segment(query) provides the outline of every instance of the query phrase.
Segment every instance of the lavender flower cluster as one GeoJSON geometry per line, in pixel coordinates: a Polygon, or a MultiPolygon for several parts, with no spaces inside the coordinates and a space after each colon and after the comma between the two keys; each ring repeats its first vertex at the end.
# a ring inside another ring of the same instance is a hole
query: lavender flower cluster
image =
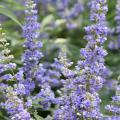
{"type": "Polygon", "coordinates": [[[83,4],[83,1],[81,0],[82,1],[77,0],[75,4],[74,4],[72,8],[69,8],[70,4],[69,6],[70,3],[70,0],[62,0],[60,1],[58,0],[58,4],[56,0],[57,6],[57,8],[58,14],[61,18],[65,20],[67,24],[67,28],[72,29],[78,27],[76,26],[78,25],[73,22],[71,21],[75,18],[78,17],[81,12],[83,12],[84,8],[82,4],[83,4]]]}
{"type": "MultiPolygon", "coordinates": [[[[84,38],[86,39],[87,43],[85,48],[80,49],[80,53],[81,59],[77,61],[77,65],[68,59],[66,51],[63,46],[61,49],[57,58],[55,58],[53,63],[51,63],[49,68],[41,61],[44,56],[42,49],[43,46],[41,38],[39,41],[38,38],[40,33],[41,25],[38,21],[38,11],[36,10],[36,6],[38,1],[25,0],[25,14],[26,16],[25,23],[22,28],[23,32],[23,38],[26,40],[23,44],[24,52],[21,56],[21,66],[17,66],[16,64],[11,62],[14,57],[10,54],[11,52],[8,48],[9,43],[7,42],[5,34],[0,24],[0,73],[0,93],[3,99],[0,104],[0,109],[4,109],[8,115],[11,120],[36,120],[46,119],[39,116],[36,117],[34,113],[44,112],[51,109],[52,112],[50,114],[54,120],[101,120],[105,117],[101,112],[100,108],[101,100],[99,96],[99,92],[103,86],[105,81],[108,74],[108,70],[105,64],[105,56],[107,55],[107,51],[103,47],[104,43],[107,39],[108,31],[106,24],[106,16],[108,9],[106,0],[91,0],[90,5],[91,10],[90,15],[90,20],[92,24],[89,26],[85,27],[86,34],[84,38]],[[56,86],[57,90],[53,90],[56,86]]],[[[66,0],[56,1],[50,0],[49,2],[55,5],[58,1],[59,3],[57,7],[59,15],[69,23],[71,19],[77,17],[83,9],[80,4],[78,0],[74,7],[69,11],[68,5],[70,1],[66,0]]],[[[112,115],[111,116],[107,116],[106,120],[120,120],[120,86],[118,85],[116,89],[116,96],[112,97],[112,103],[104,108],[112,115]]],[[[119,32],[119,8],[118,8],[116,20],[118,25],[117,32],[119,32]]],[[[46,0],[41,2],[46,2],[46,0]]]]}
{"type": "Polygon", "coordinates": [[[48,10],[49,12],[48,8],[49,4],[56,13],[61,19],[65,21],[66,25],[67,28],[69,29],[73,29],[77,27],[77,22],[76,18],[78,18],[80,14],[84,11],[83,2],[83,0],[77,0],[73,1],[67,0],[35,0],[36,3],[39,3],[43,5],[44,12],[46,13],[48,10]],[[76,23],[74,22],[76,19],[76,23]],[[74,5],[71,4],[75,3],[74,4],[74,5]]]}
{"type": "Polygon", "coordinates": [[[8,84],[8,82],[16,80],[15,79],[15,77],[13,69],[17,68],[15,63],[11,63],[11,59],[13,59],[13,55],[10,55],[10,51],[7,47],[9,44],[6,39],[5,36],[5,34],[2,29],[0,25],[0,42],[1,52],[0,57],[1,55],[0,63],[0,67],[1,65],[0,70],[1,75],[0,78],[1,78],[0,85],[0,92],[2,92],[2,95],[4,99],[3,102],[0,103],[0,107],[3,108],[5,108],[9,115],[12,120],[32,120],[30,116],[30,114],[31,113],[27,112],[27,108],[24,108],[25,105],[24,104],[21,98],[18,97],[18,93],[15,90],[14,86],[16,86],[16,84],[14,84],[13,88],[12,86],[8,84]],[[7,71],[8,71],[10,72],[6,74],[7,71]]]}
{"type": "Polygon", "coordinates": [[[112,101],[111,104],[106,106],[105,108],[108,112],[109,113],[112,115],[108,117],[107,116],[106,120],[119,120],[120,118],[120,86],[119,84],[116,88],[116,95],[112,97],[112,101]]]}
{"type": "MultiPolygon", "coordinates": [[[[62,120],[67,120],[72,119],[70,120],[84,119],[89,120],[96,119],[94,120],[100,119],[102,118],[102,114],[100,112],[100,103],[101,101],[99,97],[98,92],[101,88],[103,85],[107,71],[106,67],[104,65],[104,58],[107,54],[107,53],[103,48],[102,46],[104,42],[107,38],[107,28],[105,25],[105,17],[107,10],[106,1],[104,0],[93,0],[91,3],[91,13],[90,20],[94,22],[94,24],[85,28],[85,30],[87,34],[85,37],[88,42],[88,43],[85,48],[81,49],[80,52],[83,59],[83,60],[78,61],[78,63],[76,67],[76,70],[74,71],[69,70],[68,68],[70,64],[64,64],[63,71],[65,77],[67,77],[65,81],[61,80],[63,81],[64,89],[62,99],[60,98],[59,108],[55,113],[55,120],[59,120],[64,119],[62,120]]],[[[62,63],[66,63],[64,59],[62,54],[62,63]]]]}

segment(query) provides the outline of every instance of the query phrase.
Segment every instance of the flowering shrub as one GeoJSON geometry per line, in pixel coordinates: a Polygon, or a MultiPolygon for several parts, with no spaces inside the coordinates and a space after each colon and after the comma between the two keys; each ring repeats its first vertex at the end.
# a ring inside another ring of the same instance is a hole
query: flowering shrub
{"type": "MultiPolygon", "coordinates": [[[[0,28],[0,120],[105,120],[120,120],[120,87],[119,82],[114,81],[113,79],[117,79],[119,72],[116,74],[112,67],[111,63],[115,64],[113,59],[114,51],[109,51],[109,48],[114,49],[111,39],[116,34],[119,42],[119,33],[120,29],[119,22],[119,6],[120,4],[118,0],[116,4],[116,26],[113,31],[107,24],[108,17],[107,16],[107,12],[109,15],[109,2],[106,0],[93,0],[89,1],[79,0],[72,1],[68,0],[25,0],[21,1],[1,0],[0,12],[2,14],[0,17],[1,21],[0,28]],[[18,21],[24,17],[25,19],[24,24],[18,21]],[[15,14],[10,11],[11,5],[13,6],[13,12],[15,9],[15,14]],[[80,44],[74,41],[81,38],[82,36],[80,44]],[[72,46],[72,44],[80,45],[81,48],[72,46]],[[14,23],[7,23],[9,17],[10,21],[14,21],[14,23]],[[90,19],[88,19],[86,13],[90,14],[90,19]],[[111,42],[107,42],[107,38],[110,39],[111,42]],[[114,88],[108,88],[108,86],[113,86],[114,88]],[[112,102],[110,102],[110,98],[112,98],[112,102]],[[75,58],[75,53],[78,56],[75,58]],[[85,43],[83,39],[87,40],[85,43]],[[18,20],[17,17],[21,18],[18,20]],[[22,28],[20,31],[19,27],[22,28]]],[[[117,60],[118,63],[120,61],[116,56],[117,60]]]]}

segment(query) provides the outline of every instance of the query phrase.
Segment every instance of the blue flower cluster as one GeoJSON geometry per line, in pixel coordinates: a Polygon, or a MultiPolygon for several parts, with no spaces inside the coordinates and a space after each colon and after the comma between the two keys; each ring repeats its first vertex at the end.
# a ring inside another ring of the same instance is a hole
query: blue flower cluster
{"type": "Polygon", "coordinates": [[[94,24],[85,28],[85,30],[87,34],[85,37],[88,42],[88,43],[85,48],[81,49],[80,52],[83,60],[78,61],[78,63],[75,71],[71,71],[69,68],[71,65],[71,63],[67,63],[63,61],[66,60],[62,54],[61,57],[63,65],[63,69],[62,67],[63,75],[67,78],[64,80],[62,80],[64,86],[63,91],[64,91],[62,95],[58,100],[59,105],[59,109],[55,111],[55,120],[61,120],[61,119],[65,120],[69,120],[86,119],[86,120],[93,119],[97,120],[102,118],[102,114],[100,112],[100,104],[101,100],[100,100],[98,92],[102,87],[105,80],[105,78],[107,74],[107,69],[104,64],[104,58],[107,54],[107,53],[103,48],[102,46],[105,41],[107,38],[107,28],[105,25],[105,16],[107,12],[106,0],[93,0],[91,3],[91,13],[90,20],[94,22],[94,24]]]}
{"type": "Polygon", "coordinates": [[[0,27],[0,50],[1,48],[0,55],[0,75],[1,73],[0,79],[4,82],[6,82],[12,79],[13,79],[14,76],[12,75],[13,69],[17,68],[16,67],[16,64],[11,62],[11,61],[14,57],[14,56],[10,54],[10,50],[7,48],[9,44],[6,39],[6,36],[1,27],[1,24],[0,27]],[[9,74],[4,74],[6,70],[7,72],[9,70],[10,71],[9,74]]]}
{"type": "Polygon", "coordinates": [[[77,22],[76,18],[79,17],[80,13],[82,13],[84,10],[83,4],[83,0],[75,0],[74,3],[76,4],[72,5],[73,3],[73,1],[67,0],[35,0],[36,3],[40,3],[45,7],[43,7],[45,14],[48,10],[48,7],[47,6],[51,5],[52,7],[52,9],[54,9],[59,17],[64,20],[65,20],[66,26],[68,29],[73,29],[77,27],[77,22]],[[72,21],[76,20],[76,23],[72,21]]]}
{"type": "Polygon", "coordinates": [[[2,85],[1,91],[3,92],[3,96],[5,93],[5,102],[1,103],[1,107],[6,109],[12,120],[32,120],[30,113],[29,114],[28,110],[34,107],[33,104],[39,104],[41,105],[43,110],[45,110],[49,108],[54,98],[54,94],[46,78],[47,78],[45,74],[47,70],[44,67],[40,62],[40,61],[43,56],[43,55],[40,49],[42,48],[42,42],[37,42],[38,34],[39,36],[38,30],[40,29],[40,25],[37,21],[37,10],[35,10],[36,4],[31,0],[26,0],[25,3],[26,8],[25,12],[26,16],[26,23],[23,27],[23,36],[25,39],[23,46],[25,49],[21,60],[23,64],[23,66],[19,68],[18,72],[14,73],[13,69],[17,68],[15,63],[11,63],[10,60],[14,57],[11,55],[9,55],[10,51],[6,48],[9,44],[7,42],[5,38],[5,35],[0,27],[0,39],[1,40],[0,45],[2,49],[1,53],[0,66],[2,76],[1,77],[1,87],[2,85]],[[16,82],[10,86],[7,85],[7,82],[11,80],[11,81],[16,82]],[[36,94],[35,88],[37,87],[39,91],[36,94]],[[8,73],[8,69],[10,71],[9,74],[5,74],[6,70],[8,73]]]}
{"type": "Polygon", "coordinates": [[[44,67],[40,61],[43,56],[42,51],[41,53],[42,43],[41,41],[37,42],[38,34],[39,36],[38,30],[40,29],[40,25],[37,21],[37,10],[35,10],[36,4],[31,0],[27,0],[25,3],[25,5],[27,9],[25,10],[26,16],[26,23],[23,28],[23,35],[26,40],[23,46],[24,48],[25,46],[25,51],[23,55],[22,56],[23,67],[19,69],[19,71],[16,75],[16,79],[18,80],[20,85],[24,85],[24,87],[23,92],[21,92],[21,87],[18,91],[20,90],[20,93],[24,93],[25,96],[31,96],[31,93],[34,92],[34,91],[36,87],[40,90],[39,91],[35,96],[32,96],[32,100],[34,101],[36,99],[44,99],[39,101],[38,100],[38,104],[42,104],[44,106],[43,109],[47,109],[49,108],[51,104],[50,104],[54,98],[54,93],[53,93],[49,84],[47,80],[46,71],[47,71],[44,67]]]}
{"type": "MultiPolygon", "coordinates": [[[[38,32],[36,31],[40,29],[40,25],[37,21],[37,10],[34,9],[36,5],[36,4],[32,3],[34,2],[30,0],[27,0],[25,3],[25,4],[27,8],[25,11],[26,15],[26,23],[23,28],[23,35],[26,40],[24,44],[25,50],[25,51],[22,57],[23,65],[24,65],[22,69],[19,70],[21,71],[19,72],[24,73],[25,80],[19,80],[20,82],[21,83],[25,85],[26,91],[26,95],[30,95],[30,93],[34,90],[35,86],[34,75],[37,68],[40,60],[43,55],[42,54],[39,50],[40,48],[41,50],[42,45],[41,41],[40,43],[35,43],[37,42],[33,40],[38,37],[38,32]]],[[[21,79],[18,77],[17,75],[17,79],[21,79]]],[[[21,78],[23,76],[22,74],[21,78]]]]}
{"type": "Polygon", "coordinates": [[[1,81],[0,82],[0,92],[1,92],[4,99],[3,102],[0,103],[0,107],[5,108],[11,119],[12,120],[32,120],[30,114],[27,110],[27,106],[25,109],[25,106],[21,98],[18,97],[18,94],[15,89],[14,86],[16,86],[16,84],[14,84],[13,88],[12,86],[8,84],[8,82],[13,81],[15,80],[14,71],[12,71],[16,68],[16,64],[15,63],[11,63],[12,58],[13,60],[13,55],[10,54],[10,50],[7,47],[9,44],[6,39],[5,34],[2,29],[0,24],[0,46],[1,50],[0,57],[0,75],[1,73],[0,77],[1,81]],[[6,74],[7,71],[8,71],[10,72],[6,74]]]}
{"type": "Polygon", "coordinates": [[[56,2],[58,6],[57,7],[58,14],[61,18],[65,20],[67,24],[67,28],[70,29],[76,28],[77,26],[77,24],[73,23],[72,20],[77,17],[79,16],[79,15],[84,9],[82,3],[83,5],[82,1],[80,2],[81,1],[76,1],[76,2],[71,9],[70,7],[69,7],[71,3],[71,1],[69,0],[62,0],[60,1],[58,0],[59,3],[56,2]]]}
{"type": "Polygon", "coordinates": [[[110,116],[105,119],[108,120],[119,120],[120,118],[120,86],[119,84],[116,88],[116,95],[112,97],[112,101],[110,105],[105,106],[105,108],[108,112],[109,114],[110,112],[110,116]]]}
{"type": "Polygon", "coordinates": [[[31,117],[30,113],[27,111],[27,107],[26,105],[23,101],[23,100],[19,98],[17,92],[15,92],[14,88],[10,86],[4,86],[4,88],[1,88],[3,93],[4,90],[5,97],[6,99],[4,103],[1,103],[1,106],[6,109],[8,114],[10,115],[11,120],[33,120],[31,117]]]}

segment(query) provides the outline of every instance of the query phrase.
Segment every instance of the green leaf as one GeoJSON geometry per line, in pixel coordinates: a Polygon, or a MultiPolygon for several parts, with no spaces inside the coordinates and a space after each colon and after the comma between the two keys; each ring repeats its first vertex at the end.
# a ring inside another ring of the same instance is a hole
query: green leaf
{"type": "Polygon", "coordinates": [[[67,22],[63,19],[59,19],[55,21],[56,25],[59,26],[64,25],[64,27],[66,23],[64,22],[67,22]]]}
{"type": "Polygon", "coordinates": [[[32,105],[37,108],[43,108],[43,106],[42,106],[38,103],[44,99],[41,98],[39,98],[37,99],[33,101],[32,100],[32,105]]]}
{"type": "Polygon", "coordinates": [[[0,14],[2,14],[8,17],[18,24],[20,27],[22,26],[20,22],[18,21],[16,16],[9,10],[3,6],[1,4],[0,7],[0,14]]]}
{"type": "Polygon", "coordinates": [[[52,117],[48,115],[47,118],[43,119],[46,120],[53,120],[53,118],[52,117]]]}
{"type": "Polygon", "coordinates": [[[45,120],[40,116],[38,115],[37,111],[35,111],[34,114],[35,119],[38,120],[45,120]]]}
{"type": "Polygon", "coordinates": [[[56,44],[65,44],[69,41],[67,39],[61,38],[57,38],[55,41],[56,44]]]}
{"type": "Polygon", "coordinates": [[[49,24],[53,21],[54,21],[54,16],[53,15],[50,15],[46,16],[43,20],[41,24],[43,28],[44,27],[49,24]]]}
{"type": "Polygon", "coordinates": [[[15,11],[18,11],[25,10],[25,6],[22,5],[20,1],[21,0],[16,1],[12,0],[4,0],[3,4],[9,8],[10,8],[15,11]]]}
{"type": "Polygon", "coordinates": [[[0,112],[0,120],[11,120],[9,118],[3,115],[1,111],[0,112]]]}

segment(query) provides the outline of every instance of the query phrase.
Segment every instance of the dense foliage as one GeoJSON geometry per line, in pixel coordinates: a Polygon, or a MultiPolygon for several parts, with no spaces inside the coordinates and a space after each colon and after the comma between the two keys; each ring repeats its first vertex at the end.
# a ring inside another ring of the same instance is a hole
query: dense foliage
{"type": "Polygon", "coordinates": [[[120,120],[120,87],[119,83],[120,77],[120,34],[120,0],[45,0],[0,0],[0,120],[120,120]]]}

